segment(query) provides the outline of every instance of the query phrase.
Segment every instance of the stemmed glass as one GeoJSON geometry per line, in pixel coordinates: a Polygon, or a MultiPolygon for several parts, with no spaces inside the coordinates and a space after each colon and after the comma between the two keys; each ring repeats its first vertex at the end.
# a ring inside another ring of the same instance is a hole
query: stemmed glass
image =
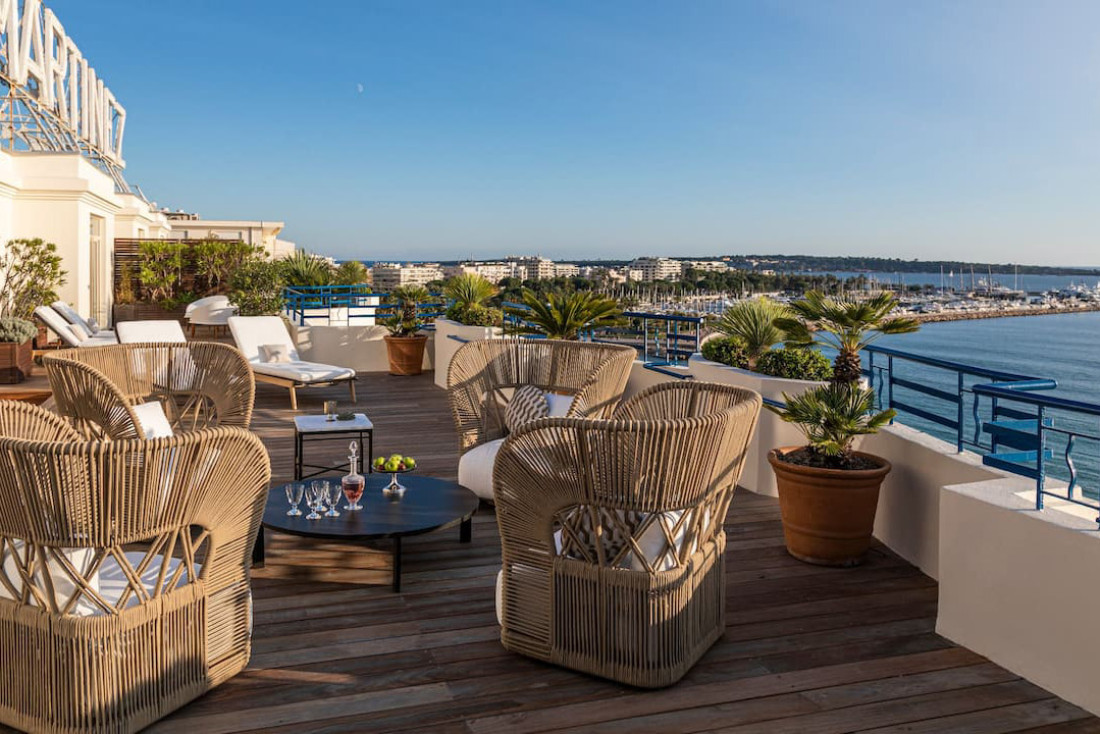
{"type": "Polygon", "coordinates": [[[321,519],[322,516],[319,511],[324,509],[324,497],[321,493],[321,489],[318,482],[312,482],[306,491],[307,503],[311,511],[305,518],[312,520],[321,519]]]}
{"type": "Polygon", "coordinates": [[[340,515],[337,509],[337,504],[342,493],[341,485],[330,482],[326,480],[321,482],[323,495],[329,508],[325,515],[327,517],[339,517],[340,515]]]}
{"type": "Polygon", "coordinates": [[[286,485],[285,489],[288,502],[292,507],[286,514],[289,516],[301,516],[302,512],[298,507],[303,498],[304,487],[301,483],[295,482],[286,485]]]}

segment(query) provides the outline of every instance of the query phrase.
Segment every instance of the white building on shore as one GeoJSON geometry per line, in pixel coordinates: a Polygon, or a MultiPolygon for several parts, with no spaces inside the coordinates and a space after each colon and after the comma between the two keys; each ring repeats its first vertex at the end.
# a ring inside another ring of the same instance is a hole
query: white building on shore
{"type": "Polygon", "coordinates": [[[293,250],[293,244],[276,239],[284,224],[278,222],[175,220],[125,181],[122,148],[127,113],[85,58],[52,11],[37,0],[0,0],[0,248],[13,238],[41,238],[57,245],[68,278],[59,295],[83,314],[108,324],[113,300],[113,259],[115,239],[201,238],[213,231],[239,233],[242,239],[264,245],[273,256],[293,250]]]}

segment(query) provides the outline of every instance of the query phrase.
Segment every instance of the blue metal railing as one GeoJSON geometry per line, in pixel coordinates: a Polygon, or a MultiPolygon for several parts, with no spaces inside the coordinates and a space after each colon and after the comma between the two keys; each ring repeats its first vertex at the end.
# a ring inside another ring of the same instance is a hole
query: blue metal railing
{"type": "Polygon", "coordinates": [[[1043,509],[1045,496],[1053,496],[1100,512],[1100,456],[1090,451],[1091,465],[1079,466],[1079,443],[1086,442],[1100,448],[1100,404],[1063,398],[1048,392],[1057,388],[1056,380],[995,370],[878,346],[867,347],[864,373],[875,390],[878,409],[897,409],[902,421],[954,442],[959,452],[970,449],[981,455],[984,464],[1036,481],[1036,508],[1043,509]],[[1056,492],[1047,487],[1048,479],[1060,480],[1066,485],[1056,492]],[[1082,478],[1092,485],[1088,497],[1082,487],[1082,478]],[[1054,461],[1056,453],[1061,454],[1061,462],[1054,461]]]}
{"type": "MultiPolygon", "coordinates": [[[[358,285],[296,286],[284,288],[284,312],[296,323],[304,323],[307,318],[325,318],[330,322],[335,321],[352,323],[356,320],[376,319],[383,320],[392,317],[396,305],[387,301],[389,294],[373,292],[369,284],[358,285]]],[[[420,317],[429,320],[444,314],[446,304],[440,294],[432,294],[433,302],[420,305],[420,317]]]]}
{"type": "MultiPolygon", "coordinates": [[[[685,365],[692,354],[700,349],[706,317],[629,311],[621,314],[626,321],[625,325],[588,330],[582,334],[582,338],[588,341],[623,344],[635,347],[646,367],[680,378],[688,376],[661,368],[685,365]]],[[[521,314],[528,310],[525,304],[505,301],[502,305],[505,310],[505,333],[523,333],[535,328],[521,314]]]]}

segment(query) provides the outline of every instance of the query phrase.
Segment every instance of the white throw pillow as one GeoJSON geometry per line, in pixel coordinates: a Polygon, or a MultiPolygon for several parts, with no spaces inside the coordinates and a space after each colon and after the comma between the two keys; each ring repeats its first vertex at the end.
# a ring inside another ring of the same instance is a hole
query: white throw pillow
{"type": "Polygon", "coordinates": [[[547,415],[550,417],[563,417],[567,416],[574,401],[574,395],[565,395],[548,392],[545,394],[548,406],[548,411],[547,415]]]}
{"type": "Polygon", "coordinates": [[[99,333],[100,328],[97,321],[94,317],[90,317],[85,320],[93,336],[99,333]]]}
{"type": "Polygon", "coordinates": [[[162,405],[159,401],[152,401],[132,406],[138,423],[147,439],[170,437],[175,435],[162,405]]]}
{"type": "Polygon", "coordinates": [[[78,324],[69,324],[69,329],[78,343],[86,341],[90,336],[89,332],[82,326],[78,324]]]}
{"type": "Polygon", "coordinates": [[[259,346],[259,353],[261,361],[267,363],[289,363],[291,360],[288,346],[284,344],[269,344],[259,346]]]}

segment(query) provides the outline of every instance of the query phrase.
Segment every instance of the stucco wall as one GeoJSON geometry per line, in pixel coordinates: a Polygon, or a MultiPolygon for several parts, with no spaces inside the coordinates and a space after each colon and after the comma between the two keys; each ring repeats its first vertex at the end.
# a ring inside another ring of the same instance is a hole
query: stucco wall
{"type": "MultiPolygon", "coordinates": [[[[897,424],[865,438],[858,444],[860,449],[880,456],[891,462],[893,470],[882,486],[874,535],[901,556],[934,578],[939,576],[939,553],[940,490],[943,486],[1005,477],[1004,473],[982,466],[980,457],[969,453],[958,454],[954,446],[911,428],[897,424]]],[[[797,428],[782,421],[768,410],[762,410],[740,485],[756,493],[777,496],[774,474],[766,457],[771,448],[804,444],[804,437],[797,428]]],[[[731,384],[752,389],[771,399],[781,400],[784,392],[790,394],[807,389],[818,383],[768,377],[703,359],[697,355],[689,361],[689,370],[695,379],[731,384]]],[[[628,389],[628,394],[646,385],[672,378],[635,366],[628,389]]]]}
{"type": "MultiPolygon", "coordinates": [[[[360,372],[388,372],[387,348],[383,338],[390,332],[383,326],[336,326],[309,325],[290,327],[303,360],[348,367],[360,372]]],[[[434,336],[429,333],[423,365],[425,370],[432,370],[434,362],[434,336]]]]}
{"type": "Polygon", "coordinates": [[[940,517],[940,591],[938,632],[1066,699],[1100,715],[1100,637],[1093,632],[1100,607],[1100,587],[1092,582],[1100,565],[1100,535],[1096,523],[1053,509],[1035,511],[1031,481],[1014,477],[943,488],[940,517]]]}
{"type": "Polygon", "coordinates": [[[437,318],[435,322],[434,357],[435,373],[434,377],[436,385],[442,388],[446,388],[448,368],[455,352],[462,346],[464,342],[449,337],[453,336],[466,341],[480,340],[499,337],[503,331],[497,327],[490,327],[468,326],[445,318],[437,318]]]}

